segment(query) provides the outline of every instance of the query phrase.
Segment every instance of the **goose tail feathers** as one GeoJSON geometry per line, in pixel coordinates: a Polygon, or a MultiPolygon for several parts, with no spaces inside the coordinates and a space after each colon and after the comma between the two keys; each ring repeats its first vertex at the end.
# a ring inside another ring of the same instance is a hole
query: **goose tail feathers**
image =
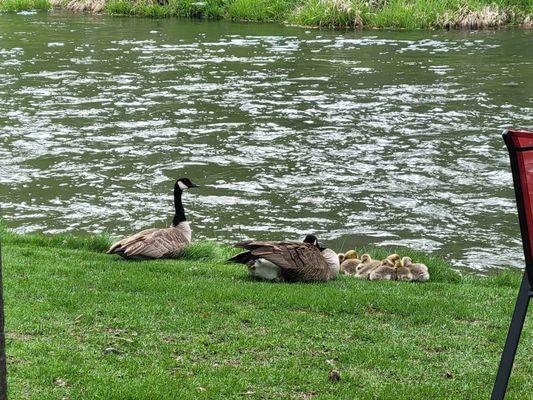
{"type": "Polygon", "coordinates": [[[233,262],[237,263],[246,264],[250,263],[252,260],[252,253],[249,251],[245,251],[234,256],[229,259],[228,258],[228,262],[233,262]]]}

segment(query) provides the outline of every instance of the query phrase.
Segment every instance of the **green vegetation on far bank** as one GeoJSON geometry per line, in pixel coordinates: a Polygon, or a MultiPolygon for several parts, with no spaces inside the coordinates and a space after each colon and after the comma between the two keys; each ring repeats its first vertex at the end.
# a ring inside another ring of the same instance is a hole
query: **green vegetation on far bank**
{"type": "Polygon", "coordinates": [[[38,10],[47,10],[52,8],[49,0],[0,0],[0,11],[13,12],[23,11],[38,10]]]}
{"type": "Polygon", "coordinates": [[[509,26],[533,27],[533,0],[344,0],[147,0],[0,0],[0,10],[10,11],[34,9],[47,9],[51,6],[77,11],[100,12],[116,15],[133,15],[155,17],[177,16],[216,19],[220,18],[241,21],[272,21],[313,27],[336,28],[365,28],[429,29],[442,28],[452,29],[471,28],[493,28],[509,26]]]}
{"type": "MultiPolygon", "coordinates": [[[[323,284],[276,284],[252,281],[243,266],[224,262],[235,249],[205,241],[192,245],[181,259],[132,263],[103,253],[110,241],[106,236],[95,237],[20,235],[1,230],[4,263],[10,398],[41,399],[212,399],[216,398],[364,399],[488,398],[521,276],[514,270],[490,277],[459,277],[444,261],[410,252],[416,261],[428,262],[433,279],[427,283],[361,281],[345,276],[323,284]],[[339,371],[341,379],[334,383],[327,378],[332,369],[339,371]]],[[[509,399],[524,399],[533,391],[533,366],[529,361],[529,347],[520,346],[509,389],[509,399]]],[[[531,341],[533,322],[527,319],[522,342],[531,341]]],[[[370,249],[378,259],[387,252],[383,249],[370,249]]]]}

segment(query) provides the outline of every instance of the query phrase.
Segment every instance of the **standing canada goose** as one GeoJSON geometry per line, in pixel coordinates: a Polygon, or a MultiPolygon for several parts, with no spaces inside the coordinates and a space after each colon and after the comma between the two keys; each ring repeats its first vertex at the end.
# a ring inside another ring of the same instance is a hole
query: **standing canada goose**
{"type": "Polygon", "coordinates": [[[314,235],[307,235],[303,242],[283,242],[249,241],[235,244],[235,247],[242,248],[246,250],[228,260],[248,265],[251,275],[257,278],[280,282],[294,282],[327,281],[337,276],[340,269],[339,256],[332,250],[320,246],[317,239],[314,235]]]}
{"type": "Polygon", "coordinates": [[[356,269],[355,277],[362,279],[368,279],[371,272],[380,266],[381,266],[382,262],[377,260],[373,260],[369,254],[363,254],[361,257],[361,262],[356,269]]]}
{"type": "Polygon", "coordinates": [[[409,269],[413,277],[413,281],[419,281],[424,282],[430,279],[428,268],[425,264],[419,263],[412,263],[412,259],[409,257],[403,257],[402,262],[403,266],[409,269]]]}
{"type": "Polygon", "coordinates": [[[396,260],[396,257],[390,258],[392,255],[382,261],[381,265],[376,268],[370,273],[369,278],[371,280],[396,280],[396,270],[393,259],[396,260]]]}
{"type": "Polygon", "coordinates": [[[109,254],[118,254],[125,258],[132,259],[149,259],[172,258],[177,257],[182,250],[191,242],[192,231],[186,219],[184,209],[182,202],[182,192],[190,188],[199,187],[187,178],[181,178],[176,181],[174,188],[174,197],[175,213],[171,227],[167,228],[155,228],[147,229],[114,243],[107,252],[109,254]]]}
{"type": "Polygon", "coordinates": [[[358,257],[358,253],[354,250],[349,250],[351,251],[346,252],[344,256],[344,260],[341,264],[341,273],[344,273],[350,275],[355,275],[357,270],[357,267],[361,264],[361,260],[358,257]]]}
{"type": "Polygon", "coordinates": [[[405,257],[400,260],[396,260],[395,265],[396,270],[397,280],[402,281],[413,281],[414,278],[413,275],[408,267],[404,265],[404,261],[405,257]]]}

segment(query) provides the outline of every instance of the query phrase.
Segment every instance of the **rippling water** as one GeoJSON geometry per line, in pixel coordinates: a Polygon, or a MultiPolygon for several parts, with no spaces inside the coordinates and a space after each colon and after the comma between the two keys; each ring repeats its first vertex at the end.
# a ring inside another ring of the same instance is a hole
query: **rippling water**
{"type": "Polygon", "coordinates": [[[508,126],[533,128],[533,31],[462,32],[331,32],[270,25],[47,14],[0,15],[0,203],[2,218],[16,231],[129,233],[140,228],[169,225],[172,217],[172,187],[174,178],[187,175],[204,187],[188,193],[184,201],[197,236],[231,242],[242,238],[298,238],[311,231],[338,250],[366,244],[399,245],[441,254],[457,265],[479,269],[521,264],[522,258],[507,156],[499,133],[508,126]]]}

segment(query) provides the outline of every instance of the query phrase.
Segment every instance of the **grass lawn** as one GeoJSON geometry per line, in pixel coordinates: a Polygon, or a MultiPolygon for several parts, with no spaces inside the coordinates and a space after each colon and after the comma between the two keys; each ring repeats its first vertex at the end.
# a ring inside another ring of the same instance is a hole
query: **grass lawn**
{"type": "MultiPolygon", "coordinates": [[[[251,281],[242,266],[223,263],[232,250],[204,242],[195,245],[181,260],[129,262],[102,253],[108,239],[13,234],[3,231],[3,239],[10,399],[403,399],[488,399],[519,284],[519,274],[510,272],[490,278],[458,277],[444,263],[415,255],[415,259],[430,263],[431,283],[374,282],[360,281],[345,276],[323,284],[273,284],[251,281]],[[327,377],[332,368],[340,372],[341,380],[332,383],[327,377]]],[[[533,354],[531,347],[533,320],[529,315],[510,384],[509,399],[526,399],[533,391],[533,354]]]]}

